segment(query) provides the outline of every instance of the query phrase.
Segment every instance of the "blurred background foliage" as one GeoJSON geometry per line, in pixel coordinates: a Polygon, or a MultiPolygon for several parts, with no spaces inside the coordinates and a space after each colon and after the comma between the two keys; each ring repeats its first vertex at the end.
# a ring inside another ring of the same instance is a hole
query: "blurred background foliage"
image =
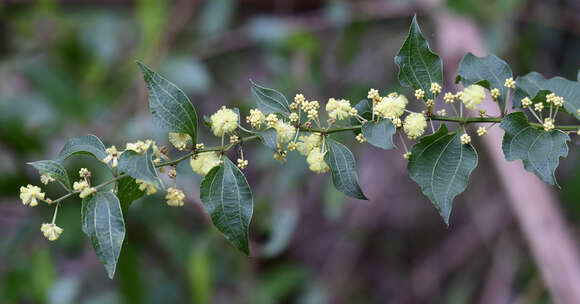
{"type": "MultiPolygon", "coordinates": [[[[250,166],[246,171],[255,199],[255,215],[251,225],[252,257],[242,256],[213,229],[199,202],[199,179],[184,162],[178,169],[180,187],[185,189],[189,203],[182,209],[166,208],[161,194],[139,200],[129,209],[126,238],[115,279],[109,280],[80,227],[80,200],[71,199],[62,206],[57,223],[65,230],[60,240],[49,244],[38,231],[41,223],[50,220],[52,210],[43,205],[33,209],[23,207],[17,199],[19,185],[39,184],[38,175],[25,162],[53,158],[67,139],[93,133],[109,145],[150,137],[166,145],[166,135],[152,127],[145,91],[135,60],[144,61],[186,91],[200,115],[211,114],[223,104],[239,107],[244,114],[252,107],[248,78],[281,91],[289,98],[301,91],[311,100],[343,97],[357,103],[371,86],[386,92],[399,89],[393,59],[404,39],[412,15],[418,12],[425,35],[437,51],[436,34],[430,15],[443,10],[477,22],[489,50],[503,57],[518,75],[533,71],[575,79],[580,65],[580,4],[575,0],[459,0],[431,1],[213,0],[209,1],[111,0],[102,1],[10,0],[0,2],[0,271],[0,303],[479,303],[495,303],[486,300],[504,292],[511,303],[551,303],[550,297],[510,212],[491,166],[479,166],[467,191],[456,200],[450,228],[445,227],[436,211],[407,176],[401,150],[384,151],[355,144],[352,135],[342,134],[357,156],[361,181],[370,201],[350,201],[331,187],[329,177],[308,173],[304,160],[293,153],[284,165],[277,164],[268,149],[256,143],[245,147],[250,166]]],[[[577,143],[573,143],[571,156],[560,164],[559,179],[563,187],[556,192],[574,231],[580,229],[580,160],[577,143]]],[[[81,156],[67,162],[73,177],[81,166],[90,168],[98,180],[108,178],[104,166],[81,156]]],[[[217,142],[203,129],[200,138],[208,144],[217,142]]],[[[47,187],[48,197],[61,195],[57,187],[47,187]]],[[[480,151],[480,164],[486,164],[485,151],[480,151]]]]}

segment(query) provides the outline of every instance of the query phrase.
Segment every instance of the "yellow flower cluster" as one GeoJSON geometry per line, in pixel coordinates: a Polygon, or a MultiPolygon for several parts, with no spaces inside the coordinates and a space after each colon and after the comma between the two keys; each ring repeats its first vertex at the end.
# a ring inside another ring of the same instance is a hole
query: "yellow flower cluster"
{"type": "Polygon", "coordinates": [[[251,109],[250,111],[250,115],[246,117],[246,121],[253,127],[255,128],[259,128],[264,122],[266,118],[264,114],[258,109],[251,109]]]}
{"type": "Polygon", "coordinates": [[[464,89],[461,95],[461,99],[467,109],[472,110],[476,109],[478,105],[482,102],[485,97],[485,92],[483,87],[478,85],[471,85],[464,89]]]}
{"type": "Polygon", "coordinates": [[[441,93],[442,87],[437,83],[431,83],[430,88],[430,92],[434,94],[438,94],[441,93]]]}
{"type": "Polygon", "coordinates": [[[135,181],[138,185],[139,190],[143,191],[147,195],[151,195],[157,192],[158,189],[157,188],[155,185],[140,179],[136,179],[135,181]]]}
{"type": "Polygon", "coordinates": [[[56,180],[52,177],[46,174],[41,174],[40,179],[41,183],[45,185],[46,185],[50,182],[54,181],[56,180]]]}
{"type": "Polygon", "coordinates": [[[375,104],[374,109],[374,114],[381,117],[392,119],[399,118],[403,114],[408,103],[407,98],[403,95],[396,94],[391,93],[389,96],[381,98],[379,102],[375,104]]]}
{"type": "Polygon", "coordinates": [[[415,97],[419,100],[423,99],[425,95],[425,91],[421,90],[423,89],[418,89],[416,90],[415,91],[415,97]]]}
{"type": "Polygon", "coordinates": [[[412,153],[411,152],[407,152],[403,154],[403,158],[406,160],[407,160],[411,157],[412,153]]]}
{"type": "Polygon", "coordinates": [[[165,197],[167,205],[171,206],[172,207],[180,207],[184,205],[184,201],[185,195],[181,190],[174,187],[170,187],[167,189],[167,193],[165,197]]]}
{"type": "Polygon", "coordinates": [[[512,77],[508,78],[507,78],[504,83],[504,86],[508,88],[514,89],[516,85],[516,83],[512,77]]]}
{"type": "Polygon", "coordinates": [[[477,130],[477,135],[479,136],[483,136],[487,134],[487,129],[484,127],[479,127],[477,130]]]}
{"type": "Polygon", "coordinates": [[[443,100],[444,98],[445,103],[453,103],[455,100],[455,96],[454,94],[450,92],[446,92],[444,95],[443,100]]]}
{"type": "Polygon", "coordinates": [[[419,137],[423,134],[425,129],[427,125],[426,119],[423,114],[419,113],[412,113],[405,117],[403,128],[409,139],[413,140],[419,137]]]}
{"type": "Polygon", "coordinates": [[[530,98],[526,97],[522,99],[521,102],[522,107],[525,108],[530,107],[528,106],[532,105],[532,100],[531,102],[530,98]]]}
{"type": "Polygon", "coordinates": [[[171,132],[169,133],[168,134],[169,142],[176,148],[181,151],[185,150],[192,140],[191,136],[189,134],[183,133],[177,133],[171,132]]]}
{"type": "Polygon", "coordinates": [[[309,169],[314,172],[319,173],[323,173],[329,171],[330,169],[329,167],[324,160],[324,154],[318,149],[314,149],[308,153],[306,160],[309,166],[309,169]]]}
{"type": "Polygon", "coordinates": [[[460,139],[462,144],[469,144],[471,141],[471,137],[466,133],[465,133],[461,135],[460,139]]]}
{"type": "Polygon", "coordinates": [[[320,106],[318,101],[310,101],[310,102],[306,100],[302,102],[302,109],[307,113],[307,117],[310,119],[317,119],[319,115],[318,116],[318,111],[320,107],[320,106]]]}
{"type": "Polygon", "coordinates": [[[493,100],[497,100],[501,95],[501,93],[499,89],[497,88],[493,88],[490,92],[491,96],[493,100]]]}
{"type": "Polygon", "coordinates": [[[534,103],[534,107],[535,111],[542,111],[544,107],[543,103],[539,102],[535,104],[534,103]]]}
{"type": "Polygon", "coordinates": [[[437,113],[436,111],[437,115],[442,116],[446,116],[446,110],[444,109],[440,109],[442,110],[438,110],[437,113]]]}
{"type": "Polygon", "coordinates": [[[299,140],[296,144],[296,148],[300,154],[306,156],[312,151],[320,147],[322,143],[322,137],[320,133],[312,133],[308,136],[302,135],[298,138],[299,140]]]}
{"type": "Polygon", "coordinates": [[[563,97],[559,96],[557,96],[553,93],[549,93],[551,94],[546,95],[546,99],[547,103],[551,103],[558,107],[562,107],[564,103],[564,101],[563,97]]]}
{"type": "Polygon", "coordinates": [[[239,158],[237,160],[237,167],[243,170],[244,169],[248,166],[248,160],[243,159],[239,158]]]}
{"type": "Polygon", "coordinates": [[[214,167],[220,165],[220,160],[216,152],[211,151],[209,152],[205,152],[197,154],[192,157],[190,161],[190,165],[193,171],[200,175],[205,175],[214,167]]]}
{"type": "Polygon", "coordinates": [[[275,131],[276,129],[277,135],[277,139],[278,143],[285,143],[291,141],[294,137],[297,131],[295,127],[287,123],[282,121],[278,121],[274,126],[275,131]]]}
{"type": "Polygon", "coordinates": [[[545,118],[543,125],[543,127],[546,132],[550,132],[551,131],[555,128],[555,124],[554,119],[547,117],[549,118],[545,118]]]}
{"type": "Polygon", "coordinates": [[[356,136],[356,140],[360,143],[362,143],[366,142],[366,140],[362,133],[360,133],[356,136]]]}
{"type": "Polygon", "coordinates": [[[273,112],[266,117],[267,126],[270,127],[274,127],[274,126],[278,121],[278,117],[273,112]]]}
{"type": "Polygon", "coordinates": [[[371,100],[376,102],[380,101],[381,98],[379,94],[379,91],[375,89],[371,88],[368,93],[367,98],[371,100]]]}
{"type": "Polygon", "coordinates": [[[30,184],[29,184],[25,187],[20,187],[20,198],[24,206],[25,205],[29,205],[32,207],[34,207],[38,205],[38,200],[44,200],[45,196],[45,193],[41,192],[41,188],[37,186],[34,186],[30,184]]]}
{"type": "Polygon", "coordinates": [[[97,191],[94,187],[90,187],[89,183],[85,180],[81,180],[77,182],[74,182],[73,187],[74,190],[80,192],[79,195],[80,198],[84,198],[93,194],[97,192],[97,191]]]}
{"type": "Polygon", "coordinates": [[[102,160],[103,162],[107,164],[111,164],[112,167],[115,168],[118,166],[118,159],[120,154],[117,150],[116,146],[112,146],[106,149],[107,156],[102,160]]]}
{"type": "Polygon", "coordinates": [[[64,230],[53,223],[43,223],[41,226],[41,231],[46,238],[50,241],[54,241],[58,239],[64,230]]]}
{"type": "Polygon", "coordinates": [[[215,136],[219,136],[220,137],[227,133],[234,131],[238,126],[238,122],[239,118],[237,113],[232,110],[223,106],[219,110],[210,117],[211,123],[211,128],[215,136]]]}
{"type": "Polygon", "coordinates": [[[347,118],[351,116],[356,116],[358,113],[356,109],[351,107],[350,101],[343,99],[338,100],[330,97],[326,106],[326,110],[328,113],[330,118],[338,120],[342,120],[347,118]]]}

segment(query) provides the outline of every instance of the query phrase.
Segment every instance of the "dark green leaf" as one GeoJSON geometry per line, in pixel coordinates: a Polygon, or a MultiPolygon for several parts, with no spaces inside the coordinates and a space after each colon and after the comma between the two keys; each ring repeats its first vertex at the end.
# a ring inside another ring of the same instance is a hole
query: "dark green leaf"
{"type": "Polygon", "coordinates": [[[287,100],[284,95],[279,92],[275,90],[263,87],[257,84],[250,80],[252,96],[255,101],[257,105],[259,110],[265,114],[276,113],[288,114],[290,111],[289,104],[287,100]]]}
{"type": "Polygon", "coordinates": [[[363,200],[367,200],[360,187],[358,182],[358,178],[356,170],[356,164],[354,156],[348,148],[342,144],[332,139],[326,139],[328,150],[324,157],[331,170],[332,181],[336,189],[351,197],[363,200]]]}
{"type": "Polygon", "coordinates": [[[434,95],[429,90],[432,83],[437,83],[443,87],[442,62],[439,56],[431,51],[428,44],[424,38],[418,25],[416,16],[414,16],[407,38],[399,52],[395,58],[395,62],[399,68],[398,78],[401,85],[405,87],[411,87],[415,89],[421,89],[425,92],[426,98],[433,99],[434,95]]]}
{"type": "Polygon", "coordinates": [[[505,116],[500,125],[505,132],[503,139],[502,148],[505,156],[508,161],[513,161],[517,159],[522,160],[525,169],[533,173],[543,181],[556,186],[555,171],[559,163],[559,157],[567,157],[568,151],[567,143],[570,139],[567,134],[559,130],[555,130],[548,132],[535,128],[529,124],[528,120],[523,112],[516,112],[505,116]]]}
{"type": "Polygon", "coordinates": [[[153,148],[149,146],[149,149],[141,154],[139,154],[132,150],[127,150],[122,153],[119,158],[118,168],[121,172],[125,172],[133,178],[142,180],[154,185],[158,188],[164,188],[155,169],[152,159],[154,155],[153,148]]]}
{"type": "Polygon", "coordinates": [[[257,134],[260,138],[263,144],[277,153],[278,152],[277,141],[277,134],[275,129],[273,128],[269,128],[262,132],[256,132],[257,134]]]}
{"type": "Polygon", "coordinates": [[[49,176],[62,183],[66,187],[67,187],[70,191],[71,187],[67,171],[60,162],[52,160],[40,160],[42,161],[29,162],[28,164],[32,166],[36,169],[42,174],[45,174],[49,176]]]}
{"type": "Polygon", "coordinates": [[[203,115],[203,122],[206,127],[211,128],[211,120],[209,116],[205,115],[203,115]]]}
{"type": "Polygon", "coordinates": [[[130,177],[123,177],[118,182],[118,186],[117,195],[119,199],[122,210],[126,218],[128,210],[130,206],[133,201],[138,199],[144,195],[144,192],[140,190],[138,184],[136,183],[134,178],[130,177]]]}
{"type": "MultiPolygon", "coordinates": [[[[371,103],[366,99],[364,99],[360,101],[354,106],[356,108],[359,115],[364,118],[368,120],[371,120],[372,116],[372,108],[371,103]]],[[[358,125],[360,124],[359,120],[355,117],[351,117],[350,120],[350,124],[354,126],[354,125],[358,125]]],[[[360,131],[355,129],[354,133],[356,134],[360,133],[360,131]]]]}
{"type": "Polygon", "coordinates": [[[105,146],[97,136],[88,134],[87,136],[79,138],[73,138],[69,140],[61,150],[57,158],[57,160],[61,161],[66,159],[71,156],[77,154],[86,154],[91,155],[98,159],[102,161],[107,155],[105,146]]]}
{"type": "Polygon", "coordinates": [[[560,77],[555,77],[547,79],[537,72],[532,72],[524,76],[518,77],[516,83],[520,93],[516,94],[513,102],[515,107],[521,107],[521,99],[525,97],[533,98],[542,90],[550,91],[559,96],[563,97],[565,101],[563,106],[566,111],[580,120],[580,115],[577,110],[580,109],[580,82],[570,80],[560,77]]]}
{"type": "Polygon", "coordinates": [[[452,208],[452,201],[456,196],[464,191],[467,186],[469,176],[478,163],[478,156],[474,148],[471,144],[462,144],[460,138],[462,133],[458,130],[449,134],[445,124],[441,124],[441,126],[437,132],[431,135],[421,138],[419,142],[413,146],[408,164],[408,168],[411,178],[420,186],[423,193],[428,196],[443,218],[446,224],[448,224],[452,208]]]}
{"type": "Polygon", "coordinates": [[[361,129],[364,137],[369,143],[377,147],[387,150],[392,149],[395,147],[393,143],[392,136],[396,133],[396,129],[391,120],[389,119],[382,119],[377,122],[372,121],[368,121],[364,123],[361,129]]]}
{"type": "Polygon", "coordinates": [[[82,222],[82,230],[89,238],[97,256],[104,265],[107,271],[109,278],[113,278],[125,235],[125,226],[122,212],[119,201],[115,195],[108,191],[106,192],[99,192],[83,199],[81,212],[82,222]]]}
{"type": "Polygon", "coordinates": [[[501,112],[504,112],[506,105],[506,100],[509,90],[508,88],[504,86],[505,80],[513,76],[512,70],[507,63],[493,54],[490,54],[484,57],[478,57],[469,52],[463,57],[458,70],[458,77],[465,87],[475,83],[483,86],[490,90],[496,88],[500,90],[501,95],[498,99],[501,112]]]}
{"type": "Polygon", "coordinates": [[[138,64],[142,71],[149,94],[149,104],[153,119],[154,124],[170,132],[183,133],[189,134],[192,138],[194,147],[196,143],[197,129],[197,114],[191,102],[184,92],[175,85],[158,74],[154,72],[138,61],[138,64]]]}
{"type": "Polygon", "coordinates": [[[206,210],[210,215],[214,224],[234,246],[243,252],[249,255],[249,251],[248,230],[253,211],[253,200],[250,188],[243,174],[226,156],[222,165],[215,167],[206,175],[201,184],[200,189],[200,197],[206,210]]]}

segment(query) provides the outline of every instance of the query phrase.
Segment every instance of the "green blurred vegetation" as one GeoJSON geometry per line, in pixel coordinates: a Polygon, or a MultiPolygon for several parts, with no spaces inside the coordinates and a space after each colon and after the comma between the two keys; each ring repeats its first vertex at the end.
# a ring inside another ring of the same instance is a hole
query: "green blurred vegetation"
{"type": "MultiPolygon", "coordinates": [[[[473,219],[470,212],[486,202],[484,190],[498,185],[489,167],[464,196],[453,218],[457,228],[445,229],[433,208],[409,180],[399,152],[356,148],[362,179],[374,182],[375,206],[364,213],[332,187],[328,178],[307,173],[304,160],[293,154],[281,168],[267,149],[257,146],[247,147],[250,164],[247,175],[255,196],[255,214],[251,229],[253,257],[247,258],[237,252],[212,228],[198,201],[199,179],[184,162],[179,168],[179,183],[189,197],[185,209],[167,209],[160,194],[139,200],[129,209],[126,238],[115,279],[109,281],[80,227],[80,200],[66,201],[57,219],[64,232],[60,240],[50,244],[40,235],[39,226],[51,218],[51,210],[44,205],[31,210],[18,204],[18,186],[39,183],[37,174],[25,162],[53,157],[68,138],[94,133],[110,145],[150,137],[166,145],[165,135],[152,127],[146,101],[146,93],[134,60],[146,61],[187,92],[201,115],[213,113],[221,104],[236,106],[245,114],[251,107],[248,78],[267,84],[290,96],[299,91],[316,100],[338,95],[356,102],[373,86],[384,92],[399,89],[393,59],[404,38],[411,15],[417,10],[428,25],[430,9],[423,10],[420,2],[384,1],[385,10],[401,11],[397,15],[371,10],[376,1],[287,1],[280,5],[270,1],[216,0],[202,2],[145,0],[127,1],[56,1],[44,0],[0,3],[0,235],[0,303],[385,303],[405,299],[413,271],[427,255],[473,219]]],[[[519,75],[535,70],[550,76],[558,74],[575,80],[580,64],[579,9],[563,22],[557,13],[577,8],[575,1],[449,0],[436,9],[449,10],[474,20],[480,25],[489,48],[502,55],[519,75]],[[539,16],[546,6],[550,15],[539,16]]],[[[492,260],[493,243],[482,246],[470,259],[448,273],[438,284],[430,303],[475,303],[492,260]]],[[[512,295],[528,303],[551,303],[517,228],[508,224],[504,232],[515,244],[519,253],[512,295]]],[[[561,167],[561,202],[574,229],[579,230],[580,155],[573,152],[561,167]]],[[[79,167],[89,167],[97,178],[106,178],[104,167],[82,157],[69,161],[70,176],[76,176],[79,167]]],[[[55,197],[61,192],[56,186],[47,188],[47,197],[55,197]]],[[[211,135],[202,129],[201,139],[210,143],[211,135]]]]}

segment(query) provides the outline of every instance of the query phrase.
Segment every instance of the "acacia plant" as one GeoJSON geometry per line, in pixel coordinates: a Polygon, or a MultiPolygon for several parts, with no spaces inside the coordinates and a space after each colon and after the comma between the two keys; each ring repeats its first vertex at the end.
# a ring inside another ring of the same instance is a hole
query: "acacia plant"
{"type": "Polygon", "coordinates": [[[478,165],[478,155],[470,140],[472,135],[485,136],[488,129],[498,124],[505,131],[502,148],[507,161],[522,160],[525,169],[551,185],[557,185],[555,173],[560,157],[567,157],[569,134],[580,133],[579,125],[557,125],[558,114],[580,119],[580,82],[558,77],[547,79],[535,72],[515,78],[508,64],[493,54],[480,58],[469,53],[463,58],[455,79],[465,87],[461,92],[443,92],[442,60],[430,49],[414,17],[407,38],[394,60],[399,68],[398,78],[401,85],[415,90],[412,102],[421,104],[424,110],[417,113],[407,109],[409,99],[399,91],[382,96],[378,90],[370,89],[367,97],[353,106],[349,100],[330,98],[325,106],[325,117],[320,116],[320,103],[298,93],[290,103],[283,94],[250,81],[251,94],[256,104],[244,121],[238,110],[223,107],[210,117],[204,116],[203,122],[218,139],[216,146],[207,146],[198,139],[198,116],[193,105],[185,94],[171,82],[139,63],[149,94],[149,105],[154,124],[168,132],[169,141],[177,151],[172,151],[149,140],[127,143],[123,151],[115,146],[106,147],[94,134],[69,140],[54,160],[42,160],[28,163],[38,170],[42,184],[57,182],[67,194],[55,199],[47,198],[39,186],[20,187],[21,203],[34,207],[40,201],[55,209],[52,221],[41,225],[41,231],[51,241],[56,240],[63,231],[56,223],[58,209],[65,200],[78,197],[82,199],[82,230],[89,238],[97,255],[112,279],[126,233],[124,219],[131,203],[142,196],[163,191],[169,207],[183,207],[185,195],[176,185],[176,164],[189,160],[193,171],[203,177],[200,187],[200,198],[214,225],[238,249],[249,255],[248,229],[253,211],[253,200],[250,187],[242,171],[248,165],[241,143],[256,140],[273,150],[276,160],[284,161],[286,154],[295,151],[305,156],[309,169],[317,173],[329,172],[335,187],[348,196],[363,200],[367,199],[358,182],[355,158],[346,146],[331,137],[336,132],[351,132],[359,143],[366,143],[386,150],[395,148],[393,137],[398,137],[411,177],[438,210],[444,221],[448,224],[454,198],[466,189],[470,174],[478,165]],[[66,159],[78,154],[87,154],[108,165],[113,178],[99,185],[91,184],[91,172],[82,167],[73,184],[65,169],[66,159]],[[478,108],[488,93],[499,108],[501,115],[493,117],[478,108]],[[158,175],[165,172],[174,184],[166,188],[158,175]],[[238,148],[240,157],[232,161],[226,152],[238,148]],[[474,123],[488,124],[472,131],[469,125],[474,123]],[[441,121],[439,129],[435,130],[433,121],[441,121]],[[446,124],[458,126],[451,131],[446,124]],[[508,114],[510,102],[514,111],[508,114]],[[444,107],[436,111],[436,103],[444,107]]]}

